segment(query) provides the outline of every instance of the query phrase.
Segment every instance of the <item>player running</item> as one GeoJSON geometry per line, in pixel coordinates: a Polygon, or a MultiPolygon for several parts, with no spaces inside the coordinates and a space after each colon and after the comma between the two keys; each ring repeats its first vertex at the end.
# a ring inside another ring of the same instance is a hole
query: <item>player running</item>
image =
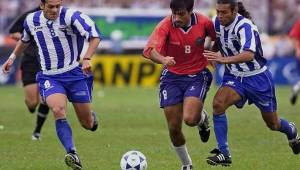
{"type": "Polygon", "coordinates": [[[206,95],[210,87],[212,79],[212,74],[206,67],[208,63],[207,59],[203,56],[205,39],[208,35],[214,42],[215,36],[213,25],[210,19],[199,13],[193,12],[194,0],[171,0],[170,7],[172,11],[172,15],[166,17],[158,24],[150,37],[147,45],[144,50],[144,56],[150,59],[154,62],[165,66],[160,79],[160,107],[164,109],[164,113],[167,121],[171,141],[178,156],[182,164],[181,170],[192,170],[192,161],[185,145],[185,139],[182,130],[182,120],[190,127],[198,126],[199,132],[202,142],[208,142],[210,131],[207,113],[203,110],[203,106],[206,95]]]}
{"type": "Polygon", "coordinates": [[[42,71],[37,74],[37,80],[39,84],[40,93],[43,99],[52,111],[54,115],[57,135],[66,151],[65,160],[66,164],[72,168],[78,170],[83,169],[75,147],[71,128],[66,118],[67,106],[67,99],[72,103],[78,118],[82,126],[87,129],[93,131],[97,130],[98,124],[95,113],[91,109],[91,97],[93,78],[91,74],[91,65],[90,60],[100,42],[100,34],[94,22],[88,16],[76,11],[61,6],[62,0],[41,0],[41,6],[42,10],[29,14],[26,18],[24,24],[24,29],[22,39],[18,42],[16,47],[10,57],[3,65],[3,72],[7,73],[12,65],[16,56],[19,56],[31,41],[35,41],[39,50],[40,62],[42,71]],[[85,39],[89,41],[87,50],[83,55],[82,67],[79,62],[85,39]]]}
{"type": "Polygon", "coordinates": [[[225,64],[225,71],[222,84],[218,90],[213,100],[213,115],[214,129],[218,147],[210,153],[216,154],[207,158],[207,163],[213,165],[223,165],[228,166],[232,163],[231,156],[228,145],[227,134],[228,126],[227,124],[226,111],[230,106],[235,105],[241,109],[248,99],[249,104],[254,103],[259,109],[266,124],[271,130],[281,132],[286,134],[290,146],[295,154],[299,154],[300,150],[300,139],[298,135],[296,125],[282,118],[278,118],[277,112],[277,105],[275,93],[275,89],[271,74],[266,66],[266,60],[263,55],[259,33],[257,28],[250,19],[251,19],[249,12],[246,11],[242,3],[235,0],[217,0],[216,9],[218,15],[214,19],[214,25],[216,32],[217,38],[216,42],[221,53],[206,51],[204,54],[210,61],[225,64]]]}

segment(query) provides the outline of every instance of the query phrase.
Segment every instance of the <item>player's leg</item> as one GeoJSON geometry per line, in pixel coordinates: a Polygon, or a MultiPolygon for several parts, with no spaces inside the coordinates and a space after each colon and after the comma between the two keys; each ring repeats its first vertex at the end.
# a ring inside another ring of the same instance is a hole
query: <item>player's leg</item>
{"type": "Polygon", "coordinates": [[[89,103],[73,103],[74,108],[77,115],[79,121],[83,128],[93,131],[95,131],[97,129],[98,125],[98,123],[95,112],[94,113],[91,109],[91,104],[89,103]]]}
{"type": "Polygon", "coordinates": [[[182,117],[183,119],[182,110],[183,108],[182,103],[180,103],[178,104],[164,107],[164,111],[168,126],[169,134],[169,135],[175,151],[179,158],[181,162],[183,167],[186,166],[192,165],[192,161],[187,150],[187,148],[185,144],[186,142],[184,136],[182,132],[182,117]]]}
{"type": "Polygon", "coordinates": [[[35,82],[33,83],[27,84],[25,85],[24,83],[24,91],[25,99],[25,103],[28,109],[31,113],[34,113],[36,108],[39,103],[39,95],[38,86],[35,82]]]}
{"type": "MultiPolygon", "coordinates": [[[[290,101],[292,105],[296,104],[297,98],[300,91],[300,80],[297,81],[297,82],[292,85],[292,94],[290,98],[290,101]]],[[[297,74],[298,72],[297,77],[299,80],[300,76],[300,58],[298,58],[296,59],[297,63],[296,68],[297,70],[297,74]]]]}
{"type": "Polygon", "coordinates": [[[208,115],[204,109],[203,111],[203,102],[197,97],[189,96],[191,97],[187,97],[184,99],[183,110],[183,119],[185,123],[186,124],[191,127],[197,126],[198,128],[200,137],[202,142],[207,142],[209,138],[210,134],[210,129],[209,124],[208,115]]]}
{"type": "Polygon", "coordinates": [[[96,113],[92,111],[91,106],[92,94],[93,80],[93,76],[89,75],[84,78],[84,79],[73,82],[71,87],[67,90],[67,94],[70,101],[71,102],[72,102],[79,121],[84,128],[89,130],[94,131],[98,128],[98,121],[96,115],[96,113]]]}
{"type": "Polygon", "coordinates": [[[176,153],[182,164],[182,169],[192,166],[192,162],[186,147],[186,142],[184,136],[182,132],[183,108],[183,101],[184,95],[181,89],[181,84],[185,84],[180,80],[179,80],[178,76],[172,73],[168,72],[163,72],[161,79],[160,88],[160,107],[164,109],[164,112],[167,122],[169,134],[173,147],[176,153]]]}
{"type": "Polygon", "coordinates": [[[206,69],[200,73],[193,77],[189,77],[191,83],[188,83],[188,86],[186,86],[184,95],[183,110],[183,119],[186,124],[191,127],[196,126],[198,127],[200,137],[202,142],[207,142],[209,138],[210,134],[210,129],[209,124],[208,115],[204,109],[203,111],[203,107],[207,92],[208,92],[212,79],[212,74],[206,69]]]}
{"type": "Polygon", "coordinates": [[[80,170],[82,167],[81,162],[77,153],[74,143],[73,139],[72,130],[66,118],[67,98],[65,94],[56,93],[49,96],[48,96],[46,100],[49,107],[52,111],[55,119],[56,129],[57,135],[60,141],[64,147],[67,153],[65,156],[65,163],[70,167],[73,169],[77,169],[80,170]]]}
{"type": "Polygon", "coordinates": [[[64,82],[56,81],[53,76],[48,76],[38,73],[37,78],[39,85],[40,95],[45,103],[45,100],[48,106],[53,113],[55,121],[56,131],[58,137],[66,152],[65,159],[66,164],[74,169],[82,169],[81,163],[76,150],[73,139],[72,130],[66,118],[67,108],[67,101],[66,90],[62,83],[67,84],[64,82]]]}
{"type": "Polygon", "coordinates": [[[217,92],[214,97],[213,102],[213,114],[214,130],[218,146],[219,147],[210,153],[216,154],[215,155],[207,158],[207,163],[211,164],[212,165],[222,165],[227,166],[231,164],[231,157],[229,149],[227,136],[228,130],[228,126],[227,119],[225,111],[232,105],[236,103],[242,99],[238,92],[236,92],[233,88],[226,86],[222,86],[217,92]]]}
{"type": "Polygon", "coordinates": [[[49,108],[46,103],[43,103],[40,98],[40,102],[37,112],[36,121],[36,125],[32,136],[32,140],[39,140],[41,136],[41,130],[44,124],[46,119],[47,119],[47,116],[49,112],[49,108]]]}
{"type": "Polygon", "coordinates": [[[299,154],[300,152],[300,138],[299,138],[296,125],[294,123],[282,118],[279,118],[276,112],[266,112],[262,111],[261,113],[264,121],[269,128],[274,131],[279,131],[285,134],[286,134],[290,146],[295,154],[299,154]]]}

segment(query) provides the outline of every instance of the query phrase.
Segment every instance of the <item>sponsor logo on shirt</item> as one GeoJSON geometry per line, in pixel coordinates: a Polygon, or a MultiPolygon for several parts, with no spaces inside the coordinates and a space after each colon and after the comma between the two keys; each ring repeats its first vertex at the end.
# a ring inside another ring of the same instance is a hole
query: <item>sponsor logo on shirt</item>
{"type": "Polygon", "coordinates": [[[38,27],[34,27],[34,31],[38,31],[43,29],[43,26],[36,26],[38,27]]]}

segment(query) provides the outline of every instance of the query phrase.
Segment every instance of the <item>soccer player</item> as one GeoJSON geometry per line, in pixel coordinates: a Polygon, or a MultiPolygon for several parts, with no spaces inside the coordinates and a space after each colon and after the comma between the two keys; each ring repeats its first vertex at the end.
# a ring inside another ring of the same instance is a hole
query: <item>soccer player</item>
{"type": "MultiPolygon", "coordinates": [[[[26,49],[24,50],[21,62],[22,78],[25,96],[25,103],[28,109],[32,113],[34,113],[37,106],[39,105],[37,115],[36,121],[36,125],[34,131],[32,135],[32,140],[40,140],[41,134],[41,129],[47,117],[49,111],[49,107],[44,103],[40,102],[40,98],[38,86],[35,78],[38,71],[40,71],[40,65],[38,61],[38,49],[35,43],[32,41],[26,49]]],[[[10,36],[17,41],[21,39],[21,35],[24,29],[23,26],[24,21],[27,15],[30,13],[41,10],[40,7],[38,7],[23,14],[14,22],[9,30],[10,36]]]]}
{"type": "Polygon", "coordinates": [[[212,74],[206,67],[208,63],[207,59],[203,56],[205,39],[208,35],[214,42],[215,36],[213,25],[210,19],[199,13],[193,12],[194,0],[171,0],[170,5],[172,14],[164,18],[156,27],[149,39],[143,53],[145,57],[150,59],[154,62],[165,66],[160,79],[160,107],[164,109],[164,113],[167,121],[171,141],[178,156],[182,164],[182,170],[188,170],[192,169],[192,161],[188,153],[184,136],[182,132],[182,120],[190,127],[198,126],[200,137],[203,142],[208,142],[210,131],[207,113],[203,109],[203,104],[210,86],[212,79],[212,74]]]}
{"type": "MultiPolygon", "coordinates": [[[[297,63],[297,69],[298,77],[300,77],[300,20],[299,18],[292,28],[289,34],[293,42],[295,50],[295,54],[297,63]]],[[[292,89],[292,94],[290,100],[291,104],[294,105],[296,103],[298,94],[299,94],[300,90],[300,80],[293,84],[292,89]]]]}
{"type": "Polygon", "coordinates": [[[7,73],[12,65],[15,57],[20,55],[25,48],[29,45],[31,41],[35,41],[38,47],[41,67],[42,71],[37,74],[37,79],[41,95],[44,100],[52,111],[55,119],[57,136],[66,150],[65,161],[68,166],[74,169],[83,169],[72,138],[72,130],[66,118],[67,108],[67,99],[72,103],[78,118],[82,126],[86,129],[93,131],[97,130],[98,124],[95,113],[91,109],[91,95],[93,78],[91,74],[91,65],[90,60],[100,42],[100,33],[94,22],[88,16],[76,11],[61,6],[62,0],[41,0],[41,10],[27,15],[24,24],[24,31],[21,39],[17,44],[13,52],[3,66],[3,72],[7,73]],[[84,39],[88,40],[88,46],[87,50],[83,55],[82,67],[79,63],[81,53],[84,43],[84,39]]]}
{"type": "Polygon", "coordinates": [[[207,163],[213,165],[223,165],[228,166],[232,163],[227,138],[227,132],[228,128],[226,115],[226,111],[230,106],[235,105],[239,108],[242,108],[246,101],[250,104],[254,103],[260,111],[264,121],[269,128],[274,131],[278,131],[283,133],[287,136],[290,146],[295,154],[299,154],[300,150],[300,141],[295,124],[279,117],[276,112],[277,108],[274,85],[271,74],[266,66],[266,60],[263,55],[259,33],[257,28],[251,20],[250,14],[245,9],[242,3],[235,0],[217,0],[216,8],[217,16],[213,19],[217,38],[216,42],[219,48],[220,53],[205,51],[204,55],[210,61],[225,64],[225,70],[222,84],[215,95],[213,101],[213,118],[215,135],[218,145],[218,149],[214,149],[211,153],[216,154],[207,158],[207,163]]]}

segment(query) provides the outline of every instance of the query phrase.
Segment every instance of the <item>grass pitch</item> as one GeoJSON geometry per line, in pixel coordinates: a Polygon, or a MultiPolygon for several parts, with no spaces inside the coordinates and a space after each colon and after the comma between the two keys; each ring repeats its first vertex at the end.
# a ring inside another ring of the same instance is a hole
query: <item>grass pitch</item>
{"type": "MultiPolygon", "coordinates": [[[[171,147],[165,119],[161,109],[159,109],[158,94],[157,88],[102,88],[96,87],[94,93],[93,108],[97,113],[100,120],[100,128],[95,133],[81,129],[70,103],[68,110],[68,119],[73,131],[76,146],[85,170],[119,170],[120,157],[126,152],[134,149],[146,154],[149,170],[180,170],[180,163],[171,147]]],[[[31,141],[31,135],[35,122],[35,115],[29,113],[24,105],[22,88],[17,86],[7,87],[0,86],[0,124],[4,127],[0,129],[0,170],[63,170],[68,169],[64,163],[64,150],[56,136],[55,127],[52,114],[50,114],[42,130],[42,141],[31,141]]],[[[233,165],[227,170],[297,170],[300,166],[300,155],[293,155],[291,150],[288,146],[286,138],[283,134],[276,132],[271,132],[265,125],[258,110],[252,105],[240,110],[233,107],[228,110],[229,130],[229,143],[232,154],[233,165]]],[[[196,170],[225,169],[221,167],[212,167],[206,164],[205,160],[210,150],[214,148],[216,144],[213,130],[209,142],[205,144],[201,143],[196,128],[190,128],[184,125],[184,133],[186,137],[188,148],[196,170]]],[[[300,127],[300,101],[295,107],[289,104],[290,87],[277,87],[278,111],[282,117],[292,120],[300,127]]],[[[211,116],[211,103],[216,87],[212,87],[205,105],[211,116]]]]}

